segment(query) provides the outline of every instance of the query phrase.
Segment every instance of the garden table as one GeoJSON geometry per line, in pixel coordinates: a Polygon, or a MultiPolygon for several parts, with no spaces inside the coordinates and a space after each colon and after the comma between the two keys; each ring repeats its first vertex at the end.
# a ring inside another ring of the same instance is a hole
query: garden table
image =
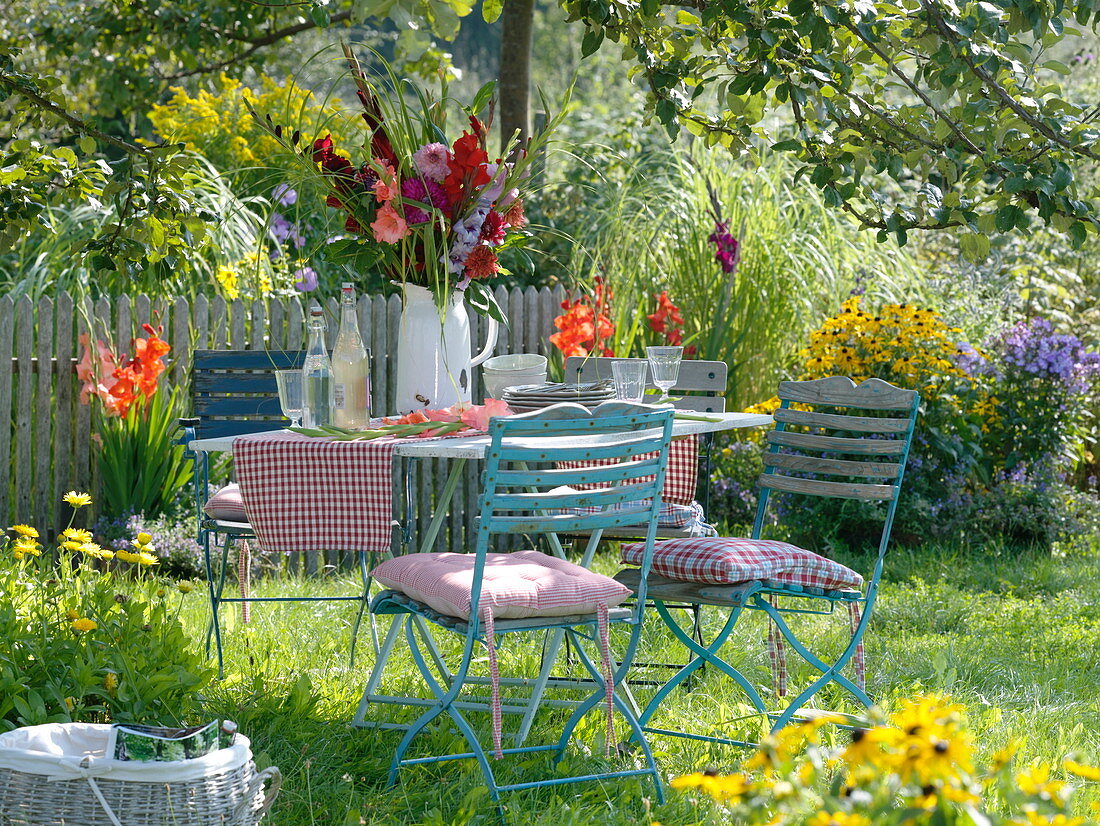
{"type": "MultiPolygon", "coordinates": [[[[466,461],[472,459],[484,459],[491,440],[487,434],[431,439],[405,438],[393,442],[392,455],[410,459],[440,458],[449,460],[450,472],[435,504],[435,512],[423,536],[417,537],[416,552],[427,552],[434,548],[449,505],[461,478],[466,461]]],[[[762,414],[716,412],[703,414],[687,414],[693,418],[679,418],[674,421],[673,438],[678,437],[769,425],[773,421],[770,416],[762,414]]],[[[395,617],[378,652],[376,663],[368,680],[353,723],[364,726],[366,710],[371,702],[417,706],[420,698],[376,694],[386,664],[396,642],[400,626],[399,618],[395,617]]],[[[198,439],[189,442],[188,447],[197,453],[234,452],[243,442],[268,439],[287,431],[270,431],[245,435],[198,439]]],[[[539,681],[521,680],[517,682],[533,687],[531,697],[525,705],[505,708],[510,712],[526,714],[516,741],[523,742],[540,702],[547,680],[541,676],[539,681]]],[[[564,635],[558,632],[553,635],[546,651],[546,660],[552,664],[564,635]]],[[[434,658],[445,680],[448,675],[441,656],[434,658]]],[[[591,545],[580,564],[589,565],[595,545],[591,545]]],[[[559,543],[552,542],[551,552],[564,557],[564,552],[559,543]]],[[[584,446],[591,437],[577,436],[578,446],[584,446]]],[[[430,635],[425,625],[420,628],[431,648],[430,635]]],[[[387,478],[380,483],[388,486],[391,481],[387,478]]],[[[480,707],[471,702],[470,707],[480,707]]]]}

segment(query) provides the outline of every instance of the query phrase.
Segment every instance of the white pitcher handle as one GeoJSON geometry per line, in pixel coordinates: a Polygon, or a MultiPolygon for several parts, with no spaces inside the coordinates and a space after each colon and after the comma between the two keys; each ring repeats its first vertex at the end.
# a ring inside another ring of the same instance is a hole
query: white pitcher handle
{"type": "Polygon", "coordinates": [[[497,339],[499,325],[496,319],[486,315],[488,322],[486,342],[483,349],[471,360],[470,365],[472,367],[480,364],[486,360],[492,353],[495,347],[497,339]]]}

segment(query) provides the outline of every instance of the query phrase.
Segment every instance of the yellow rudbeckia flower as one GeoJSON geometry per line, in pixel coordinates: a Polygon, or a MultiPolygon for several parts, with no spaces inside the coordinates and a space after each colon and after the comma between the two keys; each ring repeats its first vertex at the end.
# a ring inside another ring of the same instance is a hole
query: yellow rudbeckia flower
{"type": "Polygon", "coordinates": [[[10,527],[11,530],[22,536],[38,539],[39,535],[38,531],[33,527],[23,524],[18,524],[10,527]]]}
{"type": "Polygon", "coordinates": [[[71,625],[74,631],[82,633],[96,629],[98,626],[96,622],[90,619],[85,618],[81,618],[73,621],[71,625]]]}
{"type": "Polygon", "coordinates": [[[63,500],[75,508],[87,506],[91,504],[92,500],[91,496],[87,493],[74,491],[70,491],[63,495],[63,500]]]}

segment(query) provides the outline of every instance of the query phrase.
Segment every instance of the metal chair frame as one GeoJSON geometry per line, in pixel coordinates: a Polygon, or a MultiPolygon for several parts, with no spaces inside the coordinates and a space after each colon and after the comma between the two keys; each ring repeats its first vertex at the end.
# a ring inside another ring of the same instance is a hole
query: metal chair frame
{"type": "MultiPolygon", "coordinates": [[[[725,395],[729,368],[725,362],[719,361],[689,359],[682,361],[676,384],[669,392],[675,396],[672,401],[675,408],[703,413],[725,411],[725,395]]],[[[571,356],[565,360],[564,377],[567,382],[609,380],[613,378],[612,363],[616,361],[646,361],[645,359],[571,356]]],[[[704,514],[709,514],[713,457],[714,434],[708,433],[701,437],[699,447],[696,492],[695,498],[702,505],[704,514]]],[[[670,605],[670,607],[691,611],[693,635],[701,644],[701,605],[670,605]]],[[[678,670],[684,667],[685,663],[649,662],[635,662],[635,668],[672,669],[678,670]]],[[[643,537],[629,535],[628,530],[605,533],[605,539],[616,541],[636,540],[643,537]]],[[[658,527],[658,539],[679,537],[685,535],[681,529],[658,527]]],[[[632,685],[661,685],[653,679],[636,677],[631,679],[632,685]]],[[[647,380],[647,389],[657,391],[656,385],[647,380]]]]}
{"type": "MultiPolygon", "coordinates": [[[[191,384],[194,417],[180,419],[182,434],[177,443],[186,446],[195,439],[242,435],[284,427],[287,422],[281,411],[275,375],[276,370],[302,367],[305,351],[225,350],[196,350],[193,356],[191,384]]],[[[353,626],[349,660],[354,665],[358,632],[369,601],[370,579],[365,551],[357,553],[362,592],[356,595],[327,597],[224,597],[230,545],[256,539],[250,524],[215,520],[204,513],[210,481],[210,462],[206,453],[197,453],[187,448],[184,454],[193,461],[193,482],[198,542],[202,546],[211,608],[211,622],[207,631],[206,650],[209,657],[212,639],[216,648],[219,680],[224,677],[224,654],[219,609],[223,603],[338,602],[358,602],[358,609],[353,626]],[[221,535],[220,554],[212,553],[212,542],[221,535]],[[215,565],[215,556],[220,556],[220,562],[215,565]]]]}
{"type": "MultiPolygon", "coordinates": [[[[751,537],[761,539],[772,492],[882,502],[887,506],[874,567],[862,590],[821,591],[756,581],[727,586],[694,584],[661,579],[650,583],[648,592],[665,627],[691,652],[692,660],[664,684],[648,703],[639,718],[646,732],[730,745],[753,746],[752,742],[649,725],[665,697],[705,663],[734,680],[743,690],[756,712],[772,720],[772,732],[789,723],[815,695],[832,682],[846,690],[864,709],[872,704],[866,691],[840,672],[859,647],[872,615],[920,403],[919,394],[872,378],[858,385],[847,377],[831,377],[812,381],[780,383],[781,406],[774,414],[777,426],[768,435],[769,451],[764,455],[765,470],[759,479],[760,497],[751,537]],[[780,712],[769,712],[762,697],[748,679],[719,655],[745,609],[764,612],[785,641],[820,674],[780,712]],[[784,615],[832,613],[837,604],[850,602],[862,606],[860,619],[843,651],[831,664],[812,652],[792,631],[784,615]],[[730,611],[725,623],[708,644],[695,639],[669,614],[669,601],[725,607],[730,611]],[[807,600],[828,603],[826,608],[780,606],[780,598],[807,600]],[[872,411],[871,416],[837,412],[857,409],[872,411]],[[821,475],[841,477],[841,481],[822,480],[821,475]],[[861,459],[836,459],[837,455],[857,456],[861,459]],[[815,412],[821,406],[831,412],[815,412]]],[[[641,572],[623,571],[619,580],[631,585],[641,572]]]]}
{"type": "MultiPolygon", "coordinates": [[[[613,699],[615,709],[625,717],[644,755],[644,768],[498,784],[486,751],[464,712],[486,706],[463,697],[463,688],[484,685],[484,679],[469,674],[471,662],[487,640],[478,608],[486,558],[494,534],[546,535],[552,548],[561,546],[551,539],[561,532],[590,531],[593,551],[604,529],[633,524],[646,525],[647,551],[641,568],[647,571],[654,541],[673,422],[673,412],[614,402],[592,412],[572,403],[490,422],[490,445],[483,477],[469,619],[447,617],[396,591],[382,591],[371,603],[371,613],[404,615],[405,636],[418,670],[433,698],[408,700],[407,705],[425,709],[405,731],[390,764],[389,785],[396,784],[400,768],[459,759],[476,759],[493,799],[499,805],[501,792],[590,780],[638,776],[651,778],[659,799],[663,799],[662,784],[653,756],[634,712],[616,692],[613,699]],[[414,758],[404,757],[411,743],[434,719],[446,713],[468,745],[467,751],[414,758]],[[555,468],[556,461],[579,461],[617,457],[621,464],[599,469],[599,480],[618,484],[598,490],[549,493],[551,489],[590,482],[589,471],[555,468]],[[465,637],[460,664],[452,671],[438,661],[441,655],[424,626],[429,623],[465,637]],[[582,517],[561,512],[594,505],[606,510],[582,517]],[[649,499],[649,505],[610,511],[612,505],[649,499]],[[568,439],[580,436],[596,437],[586,446],[569,445],[568,439]],[[444,679],[436,679],[432,665],[444,679]],[[656,457],[638,458],[655,451],[656,457]]],[[[580,641],[596,639],[596,614],[564,617],[538,616],[517,620],[495,620],[495,634],[552,631],[570,638],[593,681],[578,685],[592,692],[576,705],[555,743],[501,749],[505,755],[553,752],[555,764],[561,760],[578,722],[604,698],[605,679],[580,641]]],[[[608,621],[630,627],[629,640],[613,671],[616,685],[625,677],[638,644],[645,604],[643,583],[642,596],[631,609],[612,609],[608,621]]],[[[544,662],[537,679],[509,681],[532,688],[528,703],[538,705],[554,662],[544,662]]],[[[374,669],[380,672],[397,636],[393,625],[374,669]]],[[[503,710],[525,714],[524,725],[534,708],[511,701],[503,710]]],[[[367,690],[355,720],[362,725],[368,702],[377,701],[367,690]]]]}

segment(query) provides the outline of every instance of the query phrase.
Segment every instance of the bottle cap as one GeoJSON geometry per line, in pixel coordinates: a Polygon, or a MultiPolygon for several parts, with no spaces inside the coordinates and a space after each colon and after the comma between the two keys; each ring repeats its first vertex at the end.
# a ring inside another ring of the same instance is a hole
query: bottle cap
{"type": "Polygon", "coordinates": [[[342,291],[350,291],[354,289],[354,284],[350,282],[343,282],[342,285],[342,291]]]}
{"type": "Polygon", "coordinates": [[[320,306],[316,306],[311,307],[310,312],[310,317],[323,317],[325,311],[320,306]]]}

